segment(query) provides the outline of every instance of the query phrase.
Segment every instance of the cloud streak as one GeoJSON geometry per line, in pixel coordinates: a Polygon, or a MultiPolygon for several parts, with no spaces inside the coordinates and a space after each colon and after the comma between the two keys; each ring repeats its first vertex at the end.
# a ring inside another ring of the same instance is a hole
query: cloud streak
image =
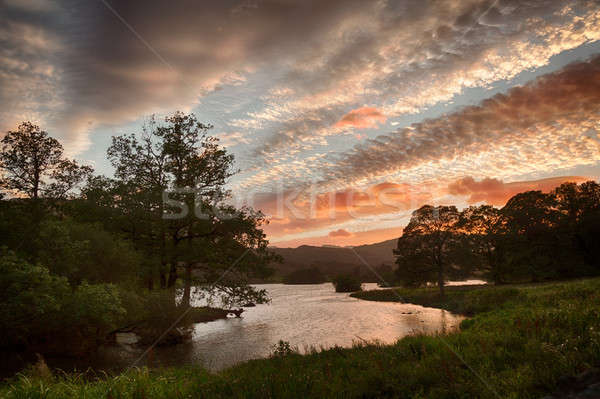
{"type": "MultiPolygon", "coordinates": [[[[339,125],[331,125],[332,119],[363,103],[376,104],[387,117],[416,113],[436,103],[448,101],[466,88],[487,86],[495,82],[512,78],[522,71],[546,65],[552,56],[563,51],[600,38],[600,14],[596,3],[583,1],[532,1],[528,2],[504,1],[474,1],[458,2],[446,1],[433,4],[423,2],[409,7],[399,2],[389,2],[360,18],[361,30],[348,21],[345,25],[346,29],[338,40],[289,73],[286,87],[292,87],[298,95],[283,103],[279,101],[268,104],[262,115],[279,115],[280,121],[262,120],[270,124],[271,136],[254,153],[260,155],[285,151],[290,147],[303,147],[302,143],[317,135],[328,136],[339,134],[339,125]]],[[[261,120],[261,114],[254,114],[253,118],[261,120]]]]}
{"type": "Polygon", "coordinates": [[[384,123],[387,118],[377,108],[371,107],[362,107],[351,111],[345,115],[334,125],[335,127],[363,129],[376,127],[380,123],[384,123]]]}
{"type": "Polygon", "coordinates": [[[471,177],[465,177],[454,182],[448,185],[448,193],[452,195],[465,196],[470,204],[484,202],[491,205],[500,206],[504,206],[511,197],[519,193],[527,191],[536,191],[549,192],[563,183],[569,182],[580,183],[590,179],[578,176],[562,176],[532,181],[526,181],[505,183],[498,179],[491,178],[487,178],[477,181],[471,177]]]}
{"type": "Polygon", "coordinates": [[[498,177],[562,167],[563,168],[596,163],[600,156],[600,142],[589,132],[597,132],[600,127],[600,56],[587,61],[570,65],[558,72],[546,75],[525,86],[513,88],[505,94],[500,94],[484,101],[480,105],[467,107],[457,112],[421,122],[366,142],[343,154],[334,161],[324,174],[326,180],[343,181],[349,185],[366,178],[390,175],[405,175],[409,184],[415,178],[437,179],[484,173],[498,177]]]}

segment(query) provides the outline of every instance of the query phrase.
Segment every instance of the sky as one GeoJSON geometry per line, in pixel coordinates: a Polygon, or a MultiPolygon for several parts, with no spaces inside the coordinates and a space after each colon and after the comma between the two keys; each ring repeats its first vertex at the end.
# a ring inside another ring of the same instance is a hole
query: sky
{"type": "Polygon", "coordinates": [[[361,245],[399,237],[413,210],[425,204],[453,204],[460,208],[483,203],[502,206],[510,196],[525,190],[550,190],[563,182],[600,178],[600,2],[581,0],[375,0],[366,0],[129,1],[103,0],[92,1],[0,0],[0,132],[9,131],[26,119],[36,123],[62,142],[69,155],[94,166],[98,174],[113,173],[105,154],[112,135],[138,132],[151,115],[164,116],[177,111],[194,112],[235,156],[238,172],[228,184],[232,203],[260,209],[271,218],[265,232],[274,246],[323,245],[361,245]]]}

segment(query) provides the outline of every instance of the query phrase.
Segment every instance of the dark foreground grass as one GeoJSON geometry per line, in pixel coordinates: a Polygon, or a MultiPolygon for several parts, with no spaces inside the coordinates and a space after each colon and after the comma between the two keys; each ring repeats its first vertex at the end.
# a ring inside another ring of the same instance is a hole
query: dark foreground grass
{"type": "MultiPolygon", "coordinates": [[[[363,345],[348,349],[336,348],[307,355],[294,354],[247,362],[215,374],[196,368],[186,368],[151,371],[145,369],[130,371],[124,375],[92,377],[81,374],[41,378],[21,376],[5,383],[0,389],[0,396],[10,398],[155,398],[181,398],[185,397],[214,398],[247,397],[251,398],[280,397],[290,398],[305,397],[491,398],[539,398],[555,390],[559,377],[573,375],[600,364],[600,279],[516,287],[457,288],[448,290],[446,303],[439,303],[432,291],[400,291],[401,296],[428,305],[436,304],[455,311],[476,314],[473,318],[463,321],[460,332],[444,336],[414,336],[405,338],[392,345],[363,345]]],[[[395,299],[382,291],[375,293],[363,293],[359,296],[371,299],[395,299]]]]}

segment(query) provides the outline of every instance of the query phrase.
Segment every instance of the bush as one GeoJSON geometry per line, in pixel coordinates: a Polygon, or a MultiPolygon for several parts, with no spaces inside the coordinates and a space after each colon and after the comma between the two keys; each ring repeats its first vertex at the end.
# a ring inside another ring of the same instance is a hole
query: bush
{"type": "Polygon", "coordinates": [[[90,284],[83,282],[69,296],[65,298],[63,307],[64,317],[64,321],[71,329],[76,330],[78,334],[86,336],[98,335],[98,338],[103,336],[115,328],[125,315],[126,312],[121,303],[121,299],[117,287],[111,284],[90,284]]]}
{"type": "Polygon", "coordinates": [[[42,333],[55,325],[62,308],[64,298],[70,290],[67,279],[51,275],[48,269],[40,265],[33,265],[19,258],[14,253],[2,248],[0,252],[0,341],[3,346],[10,347],[26,344],[35,333],[42,333]]]}
{"type": "Polygon", "coordinates": [[[274,357],[283,357],[298,353],[298,349],[296,347],[292,347],[290,343],[287,341],[279,340],[277,344],[272,346],[272,352],[271,356],[274,357]]]}
{"type": "Polygon", "coordinates": [[[98,339],[102,339],[125,315],[117,288],[111,284],[89,284],[85,282],[72,289],[66,278],[55,276],[44,266],[31,264],[19,258],[13,253],[3,249],[0,254],[0,344],[10,350],[26,350],[51,353],[80,354],[96,346],[98,339]]]}
{"type": "Polygon", "coordinates": [[[333,280],[333,284],[335,288],[336,292],[354,292],[362,290],[362,285],[360,281],[356,278],[351,276],[338,276],[333,280]]]}

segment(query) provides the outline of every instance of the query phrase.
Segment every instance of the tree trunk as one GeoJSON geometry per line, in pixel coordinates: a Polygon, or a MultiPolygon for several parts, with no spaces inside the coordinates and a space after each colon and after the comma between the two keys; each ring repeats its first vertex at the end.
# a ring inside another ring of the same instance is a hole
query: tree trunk
{"type": "Polygon", "coordinates": [[[177,279],[177,263],[175,260],[171,262],[169,273],[168,283],[167,288],[171,288],[175,286],[175,283],[177,279]]]}
{"type": "Polygon", "coordinates": [[[190,306],[191,296],[191,289],[192,273],[192,269],[191,262],[186,263],[185,272],[185,282],[183,295],[181,303],[182,308],[183,307],[188,307],[190,306]]]}
{"type": "Polygon", "coordinates": [[[443,268],[442,270],[441,266],[438,272],[438,285],[440,292],[440,296],[443,298],[445,298],[445,286],[443,268]]]}
{"type": "Polygon", "coordinates": [[[167,288],[167,283],[166,276],[164,271],[160,271],[160,288],[163,289],[167,288]]]}
{"type": "Polygon", "coordinates": [[[33,200],[37,200],[39,196],[39,194],[40,172],[39,167],[37,164],[37,160],[34,166],[35,170],[34,171],[33,192],[33,200]]]}

